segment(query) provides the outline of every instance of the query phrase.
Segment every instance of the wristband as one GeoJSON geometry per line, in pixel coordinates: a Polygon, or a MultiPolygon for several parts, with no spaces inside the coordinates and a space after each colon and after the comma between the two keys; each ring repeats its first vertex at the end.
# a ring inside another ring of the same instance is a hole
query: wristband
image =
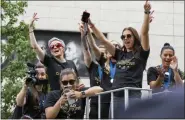
{"type": "Polygon", "coordinates": [[[147,14],[150,14],[150,11],[146,11],[143,13],[147,14]]]}

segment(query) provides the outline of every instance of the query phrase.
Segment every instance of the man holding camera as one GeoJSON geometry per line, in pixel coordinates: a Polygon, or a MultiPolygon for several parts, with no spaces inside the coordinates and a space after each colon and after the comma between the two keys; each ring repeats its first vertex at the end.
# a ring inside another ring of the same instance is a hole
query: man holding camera
{"type": "Polygon", "coordinates": [[[42,63],[37,63],[37,64],[34,69],[34,70],[36,73],[36,75],[32,77],[27,77],[25,80],[25,82],[21,90],[17,95],[16,100],[17,109],[19,109],[19,111],[16,111],[17,113],[14,112],[13,119],[17,119],[21,118],[25,116],[29,116],[30,118],[37,119],[45,118],[43,106],[45,98],[46,98],[47,91],[47,87],[46,72],[45,68],[42,63]],[[37,81],[34,81],[35,80],[37,81]]]}

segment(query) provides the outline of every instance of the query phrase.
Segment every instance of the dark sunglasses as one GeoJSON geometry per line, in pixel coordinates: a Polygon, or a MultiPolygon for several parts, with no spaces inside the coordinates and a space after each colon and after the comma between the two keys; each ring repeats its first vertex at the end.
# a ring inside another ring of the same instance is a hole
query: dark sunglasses
{"type": "Polygon", "coordinates": [[[121,35],[121,39],[124,40],[125,40],[125,38],[131,39],[130,38],[133,36],[131,34],[127,34],[125,35],[121,35]]]}
{"type": "Polygon", "coordinates": [[[76,80],[70,80],[68,81],[61,81],[63,85],[66,85],[71,84],[69,85],[74,85],[75,81],[76,80]]]}
{"type": "Polygon", "coordinates": [[[63,47],[62,44],[58,43],[54,44],[56,45],[52,45],[48,48],[53,49],[54,49],[54,47],[60,48],[58,47],[63,47]]]}

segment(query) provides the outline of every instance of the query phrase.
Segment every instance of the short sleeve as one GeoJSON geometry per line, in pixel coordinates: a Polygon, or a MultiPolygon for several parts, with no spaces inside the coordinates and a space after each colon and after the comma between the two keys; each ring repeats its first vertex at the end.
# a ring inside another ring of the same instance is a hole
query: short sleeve
{"type": "Polygon", "coordinates": [[[158,75],[157,71],[154,67],[150,67],[147,72],[147,81],[149,86],[150,84],[151,81],[156,81],[158,75]]]}
{"type": "Polygon", "coordinates": [[[178,71],[178,72],[182,80],[183,78],[184,80],[184,77],[182,72],[179,68],[178,71]]]}
{"type": "Polygon", "coordinates": [[[93,61],[92,61],[89,66],[89,67],[86,66],[87,69],[89,73],[91,72],[95,64],[93,61]]]}
{"type": "Polygon", "coordinates": [[[44,56],[44,60],[40,62],[42,62],[46,67],[48,67],[50,62],[51,58],[49,55],[45,54],[44,56]]]}
{"type": "Polygon", "coordinates": [[[54,106],[56,102],[56,100],[55,100],[53,92],[50,92],[47,96],[47,97],[44,103],[44,109],[46,109],[48,107],[54,106]]]}
{"type": "Polygon", "coordinates": [[[97,60],[97,61],[101,67],[104,66],[105,62],[106,62],[106,58],[105,58],[103,53],[102,52],[99,60],[97,60]]]}
{"type": "Polygon", "coordinates": [[[122,50],[117,48],[116,47],[115,52],[114,59],[117,60],[119,60],[121,55],[124,54],[122,50]]]}
{"type": "Polygon", "coordinates": [[[20,119],[22,117],[23,113],[22,109],[23,111],[23,107],[19,106],[16,106],[14,110],[13,114],[10,119],[20,119]]]}
{"type": "Polygon", "coordinates": [[[150,49],[146,51],[142,49],[144,48],[141,47],[141,53],[140,54],[141,58],[142,58],[146,61],[148,59],[150,51],[150,49]]]}

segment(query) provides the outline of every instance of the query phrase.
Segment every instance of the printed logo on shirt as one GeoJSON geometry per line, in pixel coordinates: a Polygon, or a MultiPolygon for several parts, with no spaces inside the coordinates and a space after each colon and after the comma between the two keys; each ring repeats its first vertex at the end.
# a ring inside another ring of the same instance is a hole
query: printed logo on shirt
{"type": "Polygon", "coordinates": [[[100,85],[100,79],[97,77],[95,77],[96,84],[99,85],[100,85]]]}
{"type": "Polygon", "coordinates": [[[56,75],[59,75],[59,72],[56,72],[56,75]]]}
{"type": "Polygon", "coordinates": [[[125,59],[127,60],[122,60],[117,62],[117,67],[120,69],[127,69],[131,67],[131,66],[135,66],[137,64],[133,61],[130,61],[133,59],[125,59]]]}
{"type": "Polygon", "coordinates": [[[78,106],[77,103],[78,102],[75,103],[70,105],[67,103],[65,103],[65,104],[61,106],[61,108],[65,114],[66,113],[73,112],[74,114],[77,110],[81,110],[81,106],[78,106]]]}

